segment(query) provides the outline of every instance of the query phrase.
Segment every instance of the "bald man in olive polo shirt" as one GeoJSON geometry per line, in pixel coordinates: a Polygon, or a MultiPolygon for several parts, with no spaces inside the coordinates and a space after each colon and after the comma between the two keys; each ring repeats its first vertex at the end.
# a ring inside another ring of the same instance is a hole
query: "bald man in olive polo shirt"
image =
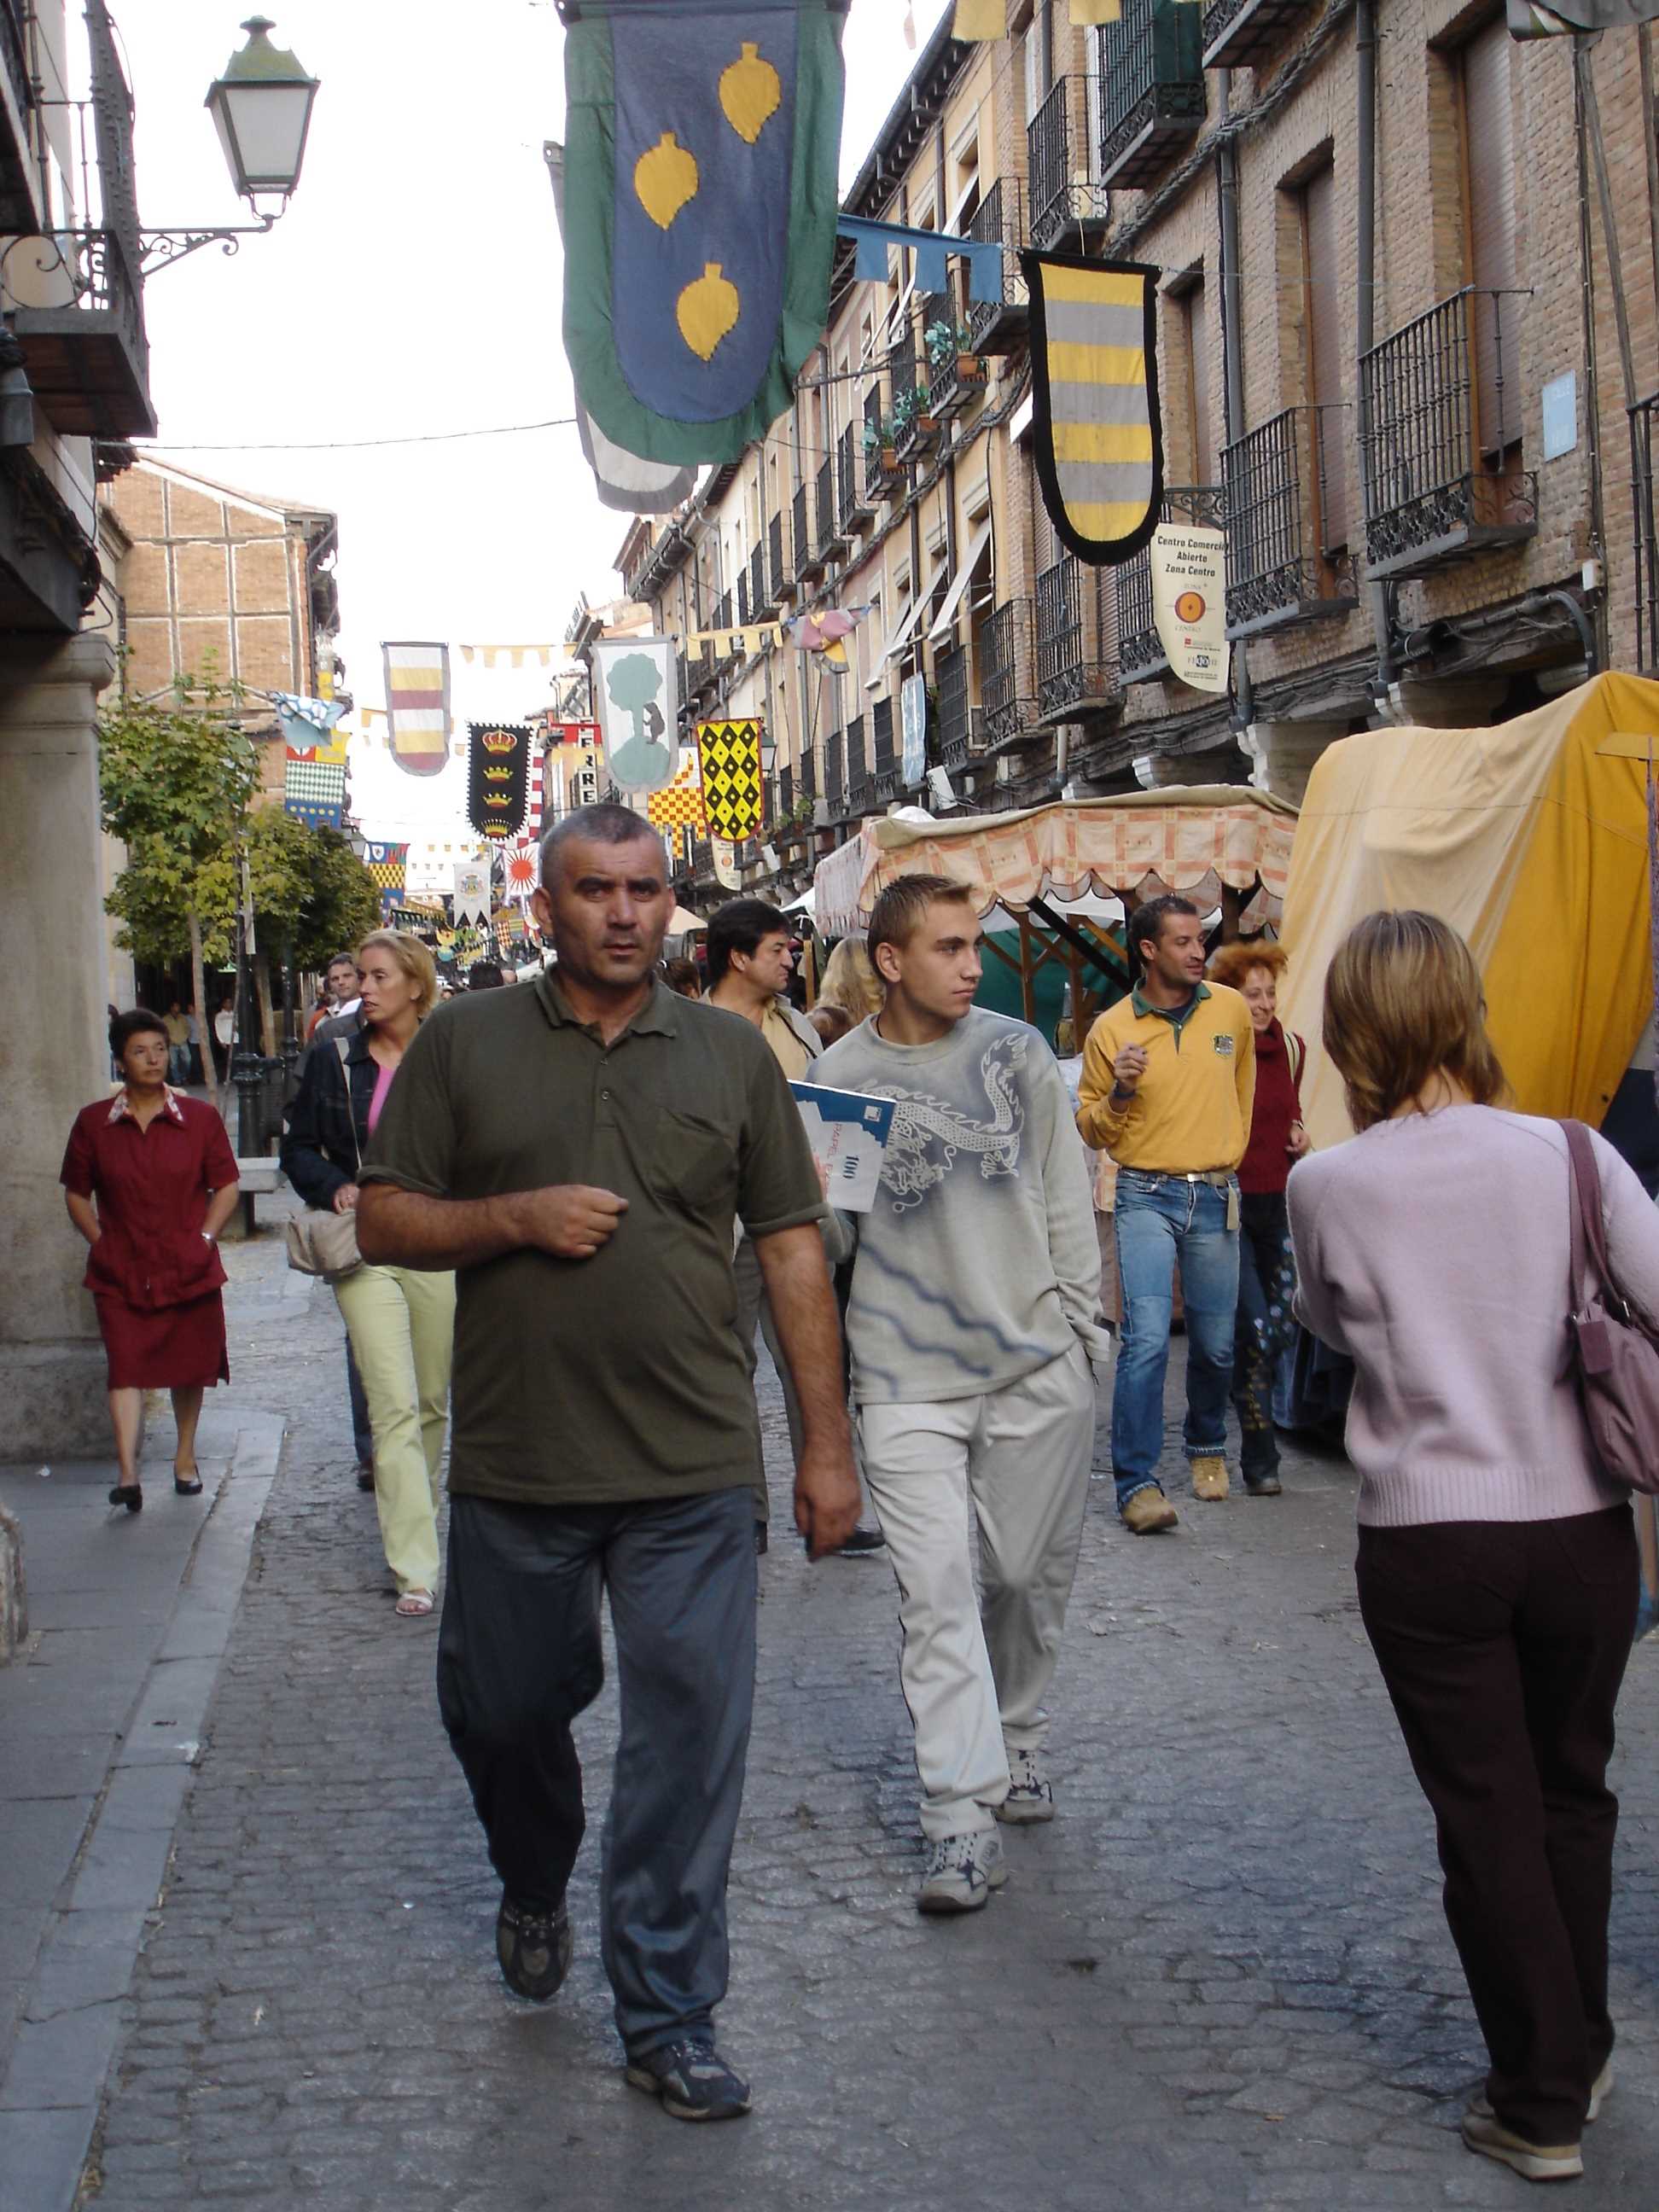
{"type": "Polygon", "coordinates": [[[759,1258],[806,1427],[795,1486],[795,1520],[814,1559],[833,1553],[854,1527],[860,1502],[843,1400],[837,1319],[818,1227],[824,1204],[798,1111],[763,1037],[742,1018],[678,998],[653,977],[672,906],[660,838],[629,810],[604,805],[573,812],[545,838],[536,912],[558,965],[528,988],[457,998],[422,1025],[391,1089],[362,1177],[358,1237],[366,1261],[459,1271],[451,1451],[449,1562],[438,1658],[440,1706],[503,1884],[496,1952],[508,1985],[538,2002],[556,1993],[571,1958],[564,1889],[584,1832],[581,1777],[569,1726],[602,1686],[599,1588],[609,1591],[621,1698],[621,1730],[601,1868],[602,1949],[632,2082],[679,2118],[720,2118],[748,2111],[749,2088],[714,2051],[712,2016],[726,1985],[726,1893],[753,1698],[756,1577],[751,1492],[761,1454],[756,1407],[734,1323],[733,1223],[740,1215],[759,1258]]]}

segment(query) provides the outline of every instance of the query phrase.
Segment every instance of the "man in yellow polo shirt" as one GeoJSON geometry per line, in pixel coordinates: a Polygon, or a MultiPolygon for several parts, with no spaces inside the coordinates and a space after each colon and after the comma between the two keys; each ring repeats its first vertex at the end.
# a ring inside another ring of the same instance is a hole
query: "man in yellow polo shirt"
{"type": "Polygon", "coordinates": [[[1174,1264],[1179,1257],[1188,1346],[1185,1446],[1197,1498],[1226,1498],[1225,1418],[1231,1386],[1238,1277],[1239,1192],[1236,1172],[1248,1142],[1256,1073],[1249,1009],[1238,992],[1203,982],[1206,953],[1198,908],[1187,899],[1168,893],[1145,902],[1129,918],[1127,939],[1144,970],[1129,996],[1096,1019],[1085,1042],[1077,1125],[1086,1143],[1109,1154],[1118,1166],[1115,1219],[1123,1319],[1114,1383],[1111,1448],[1118,1510],[1134,1534],[1172,1528],[1178,1518],[1155,1476],[1162,1449],[1174,1264]]]}

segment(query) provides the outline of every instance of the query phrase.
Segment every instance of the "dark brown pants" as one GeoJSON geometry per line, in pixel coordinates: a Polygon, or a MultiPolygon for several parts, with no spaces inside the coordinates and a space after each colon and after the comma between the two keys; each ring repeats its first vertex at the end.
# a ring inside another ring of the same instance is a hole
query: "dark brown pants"
{"type": "Polygon", "coordinates": [[[1607,2009],[1607,1929],[1617,1800],[1605,1784],[1616,1699],[1632,1636],[1638,1574],[1630,1508],[1539,1522],[1460,1522],[1360,1531],[1357,1571],[1361,1611],[1419,1780],[1435,1814],[1446,1913],[1491,2058],[1486,2092],[1502,2123],[1535,2144],[1577,2142],[1592,2084],[1614,2039],[1607,2009]]]}

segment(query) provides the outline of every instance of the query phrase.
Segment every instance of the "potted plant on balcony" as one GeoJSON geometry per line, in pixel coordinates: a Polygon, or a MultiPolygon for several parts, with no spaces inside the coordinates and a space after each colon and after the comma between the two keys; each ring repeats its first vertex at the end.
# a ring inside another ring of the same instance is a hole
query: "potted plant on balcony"
{"type": "Polygon", "coordinates": [[[898,458],[902,459],[908,453],[931,442],[939,429],[936,419],[923,409],[921,392],[915,387],[896,392],[894,404],[894,422],[897,440],[898,458]]]}
{"type": "Polygon", "coordinates": [[[886,476],[896,475],[899,467],[897,447],[898,432],[892,418],[887,417],[879,423],[866,422],[863,430],[863,447],[867,470],[878,465],[881,473],[886,476]]]}
{"type": "Polygon", "coordinates": [[[954,356],[957,380],[961,384],[984,384],[988,368],[983,358],[973,351],[971,333],[966,323],[959,320],[953,325],[942,319],[928,325],[924,334],[930,364],[936,371],[944,368],[954,356]]]}

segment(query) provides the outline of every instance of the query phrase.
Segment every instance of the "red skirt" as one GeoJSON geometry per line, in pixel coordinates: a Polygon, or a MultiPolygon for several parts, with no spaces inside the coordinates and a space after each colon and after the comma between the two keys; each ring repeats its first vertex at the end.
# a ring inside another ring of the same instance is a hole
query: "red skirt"
{"type": "Polygon", "coordinates": [[[107,1386],[112,1389],[130,1388],[185,1389],[210,1387],[230,1379],[222,1292],[216,1288],[207,1296],[182,1304],[152,1310],[137,1310],[112,1293],[97,1293],[94,1298],[107,1359],[107,1386]]]}

